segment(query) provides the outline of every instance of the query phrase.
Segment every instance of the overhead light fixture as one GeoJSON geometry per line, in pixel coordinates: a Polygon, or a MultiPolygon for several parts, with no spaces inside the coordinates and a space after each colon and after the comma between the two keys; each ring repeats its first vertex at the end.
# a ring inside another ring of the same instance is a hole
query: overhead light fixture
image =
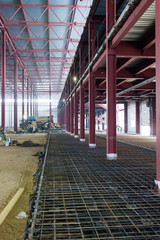
{"type": "Polygon", "coordinates": [[[75,75],[73,78],[74,83],[75,82],[77,81],[77,77],[75,75]]]}

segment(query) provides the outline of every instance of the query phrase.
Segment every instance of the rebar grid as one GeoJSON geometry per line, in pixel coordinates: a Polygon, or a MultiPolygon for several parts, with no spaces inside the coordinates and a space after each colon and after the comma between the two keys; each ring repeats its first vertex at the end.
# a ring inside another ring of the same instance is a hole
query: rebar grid
{"type": "Polygon", "coordinates": [[[52,134],[51,136],[48,154],[42,184],[33,239],[91,239],[95,240],[112,239],[126,240],[139,239],[137,240],[146,239],[151,240],[160,239],[160,197],[153,189],[153,179],[155,179],[155,152],[138,147],[131,146],[123,143],[118,143],[119,160],[113,161],[107,161],[105,157],[105,149],[104,145],[105,141],[102,139],[98,139],[98,145],[96,149],[89,149],[87,143],[82,143],[70,136],[65,134],[52,134]]]}

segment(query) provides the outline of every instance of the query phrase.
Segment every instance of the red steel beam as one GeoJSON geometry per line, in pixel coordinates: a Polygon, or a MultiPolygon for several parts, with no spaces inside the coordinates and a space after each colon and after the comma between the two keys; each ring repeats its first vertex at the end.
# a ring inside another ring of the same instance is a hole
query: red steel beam
{"type": "MultiPolygon", "coordinates": [[[[46,49],[19,49],[16,51],[21,52],[48,52],[48,50],[46,49]]],[[[50,49],[49,53],[54,52],[64,52],[65,53],[74,52],[77,50],[73,49],[50,49]]]]}
{"type": "Polygon", "coordinates": [[[49,4],[49,6],[44,4],[32,4],[34,5],[30,4],[0,4],[0,7],[13,7],[11,8],[15,7],[19,7],[17,8],[22,7],[27,7],[28,9],[28,7],[32,8],[30,7],[36,8],[41,7],[46,8],[50,7],[48,8],[82,8],[87,9],[91,8],[88,6],[76,5],[78,6],[72,5],[57,5],[49,4]]]}
{"type": "Polygon", "coordinates": [[[116,48],[120,42],[129,31],[140,18],[146,11],[149,7],[154,1],[155,0],[141,0],[139,4],[132,13],[121,28],[112,40],[111,44],[112,48],[116,48]]]}

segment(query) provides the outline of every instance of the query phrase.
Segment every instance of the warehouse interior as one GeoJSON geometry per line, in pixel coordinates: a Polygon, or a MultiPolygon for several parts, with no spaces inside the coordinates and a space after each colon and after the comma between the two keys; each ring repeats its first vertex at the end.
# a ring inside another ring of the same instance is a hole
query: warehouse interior
{"type": "Polygon", "coordinates": [[[1,139],[0,144],[1,161],[0,168],[0,186],[1,190],[0,205],[0,239],[23,239],[27,240],[34,239],[83,239],[152,240],[160,238],[160,106],[160,0],[34,0],[0,0],[0,61],[1,65],[0,74],[1,81],[0,90],[1,103],[0,134],[1,139]],[[19,215],[22,211],[27,213],[24,219],[19,215]]]}

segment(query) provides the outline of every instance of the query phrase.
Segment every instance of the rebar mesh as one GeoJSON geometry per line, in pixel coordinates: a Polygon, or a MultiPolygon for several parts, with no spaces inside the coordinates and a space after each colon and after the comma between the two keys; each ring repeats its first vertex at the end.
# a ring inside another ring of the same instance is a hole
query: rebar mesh
{"type": "Polygon", "coordinates": [[[98,139],[98,145],[96,149],[89,149],[87,143],[82,143],[70,136],[65,134],[51,134],[49,148],[40,195],[36,220],[34,228],[33,239],[91,239],[95,240],[112,239],[126,240],[139,239],[137,240],[146,239],[151,240],[160,239],[160,198],[157,192],[151,189],[154,187],[153,179],[155,179],[155,153],[146,149],[132,146],[122,143],[118,143],[118,151],[119,159],[115,161],[106,160],[105,155],[105,141],[102,139],[98,139]]]}

